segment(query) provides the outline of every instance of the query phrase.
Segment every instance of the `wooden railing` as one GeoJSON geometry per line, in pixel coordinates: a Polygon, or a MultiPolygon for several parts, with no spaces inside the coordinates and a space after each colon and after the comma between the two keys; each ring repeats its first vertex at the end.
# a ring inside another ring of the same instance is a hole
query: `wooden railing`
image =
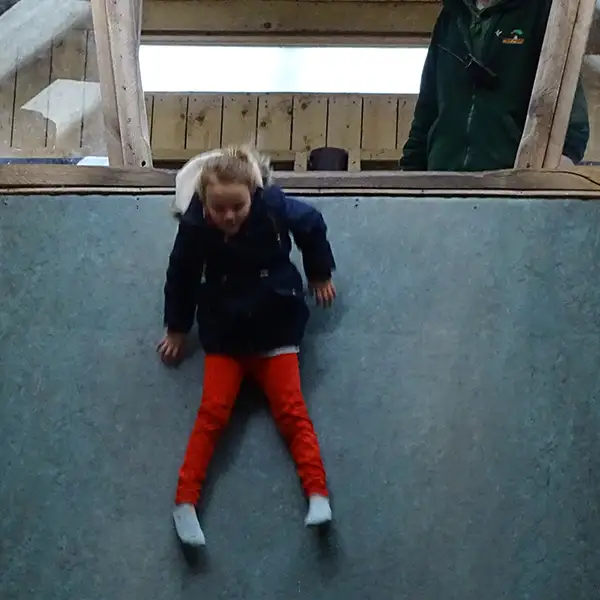
{"type": "MultiPolygon", "coordinates": [[[[204,150],[231,143],[248,142],[271,154],[273,160],[286,163],[286,168],[302,171],[306,169],[308,155],[312,149],[324,146],[340,147],[349,151],[349,170],[369,169],[399,159],[412,121],[416,95],[241,94],[205,94],[147,93],[145,97],[154,158],[158,161],[180,162],[204,150]]],[[[14,61],[18,67],[0,82],[0,156],[63,157],[106,154],[93,32],[85,30],[72,30],[65,39],[56,42],[44,53],[21,65],[16,47],[14,61]]],[[[587,86],[592,132],[585,160],[600,161],[600,88],[597,78],[590,77],[587,86]]]]}

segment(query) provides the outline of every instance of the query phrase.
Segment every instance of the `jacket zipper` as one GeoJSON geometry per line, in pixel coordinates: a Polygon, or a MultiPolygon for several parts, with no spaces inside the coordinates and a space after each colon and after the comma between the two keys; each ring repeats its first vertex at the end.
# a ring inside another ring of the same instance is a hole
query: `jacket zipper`
{"type": "MultiPolygon", "coordinates": [[[[470,134],[475,108],[476,94],[473,90],[471,97],[471,104],[467,122],[467,148],[465,154],[463,165],[465,169],[470,160],[471,156],[470,134]]],[[[494,11],[500,6],[505,4],[506,0],[499,0],[491,5],[483,9],[481,12],[475,11],[475,4],[470,5],[471,12],[474,13],[475,18],[480,21],[483,13],[494,11]]],[[[489,22],[486,39],[481,41],[481,54],[485,55],[485,50],[491,42],[492,36],[490,33],[498,24],[499,19],[498,16],[493,23],[489,22]]],[[[474,51],[470,42],[471,40],[470,35],[464,39],[470,52],[474,51]]]]}

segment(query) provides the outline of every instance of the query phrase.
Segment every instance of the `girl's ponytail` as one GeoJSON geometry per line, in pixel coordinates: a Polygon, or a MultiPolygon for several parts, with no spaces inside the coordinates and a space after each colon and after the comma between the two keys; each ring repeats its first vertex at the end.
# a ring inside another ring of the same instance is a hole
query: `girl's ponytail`
{"type": "Polygon", "coordinates": [[[221,155],[222,151],[218,149],[202,153],[189,160],[176,175],[175,186],[175,195],[171,204],[171,210],[174,217],[178,218],[186,213],[194,195],[198,191],[202,174],[205,164],[216,157],[221,155]]]}
{"type": "Polygon", "coordinates": [[[272,183],[270,159],[267,155],[262,154],[254,148],[248,145],[241,145],[239,146],[231,146],[227,148],[228,154],[234,158],[249,165],[252,169],[255,180],[255,186],[258,188],[264,188],[272,183]]]}

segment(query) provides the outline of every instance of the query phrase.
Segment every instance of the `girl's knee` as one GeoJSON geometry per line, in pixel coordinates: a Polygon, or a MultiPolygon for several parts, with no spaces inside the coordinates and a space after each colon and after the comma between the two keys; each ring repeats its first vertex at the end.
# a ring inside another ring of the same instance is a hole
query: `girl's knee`
{"type": "Polygon", "coordinates": [[[203,398],[198,411],[197,422],[208,429],[220,429],[226,426],[229,420],[231,413],[231,408],[225,403],[216,401],[212,401],[208,398],[203,398]]]}
{"type": "Polygon", "coordinates": [[[302,397],[297,396],[287,402],[278,405],[272,408],[273,415],[281,430],[293,434],[300,431],[313,431],[313,423],[309,416],[306,405],[302,397]]]}

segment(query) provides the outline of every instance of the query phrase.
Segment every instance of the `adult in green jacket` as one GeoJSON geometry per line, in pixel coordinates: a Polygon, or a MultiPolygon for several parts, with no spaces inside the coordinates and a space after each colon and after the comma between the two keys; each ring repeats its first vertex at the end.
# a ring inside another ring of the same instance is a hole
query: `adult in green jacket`
{"type": "MultiPolygon", "coordinates": [[[[478,171],[513,168],[522,135],[552,0],[444,0],[442,10],[435,25],[421,80],[421,87],[409,136],[399,165],[403,170],[456,171],[478,171]]],[[[577,164],[583,158],[589,136],[588,106],[579,80],[562,155],[577,164]]]]}

